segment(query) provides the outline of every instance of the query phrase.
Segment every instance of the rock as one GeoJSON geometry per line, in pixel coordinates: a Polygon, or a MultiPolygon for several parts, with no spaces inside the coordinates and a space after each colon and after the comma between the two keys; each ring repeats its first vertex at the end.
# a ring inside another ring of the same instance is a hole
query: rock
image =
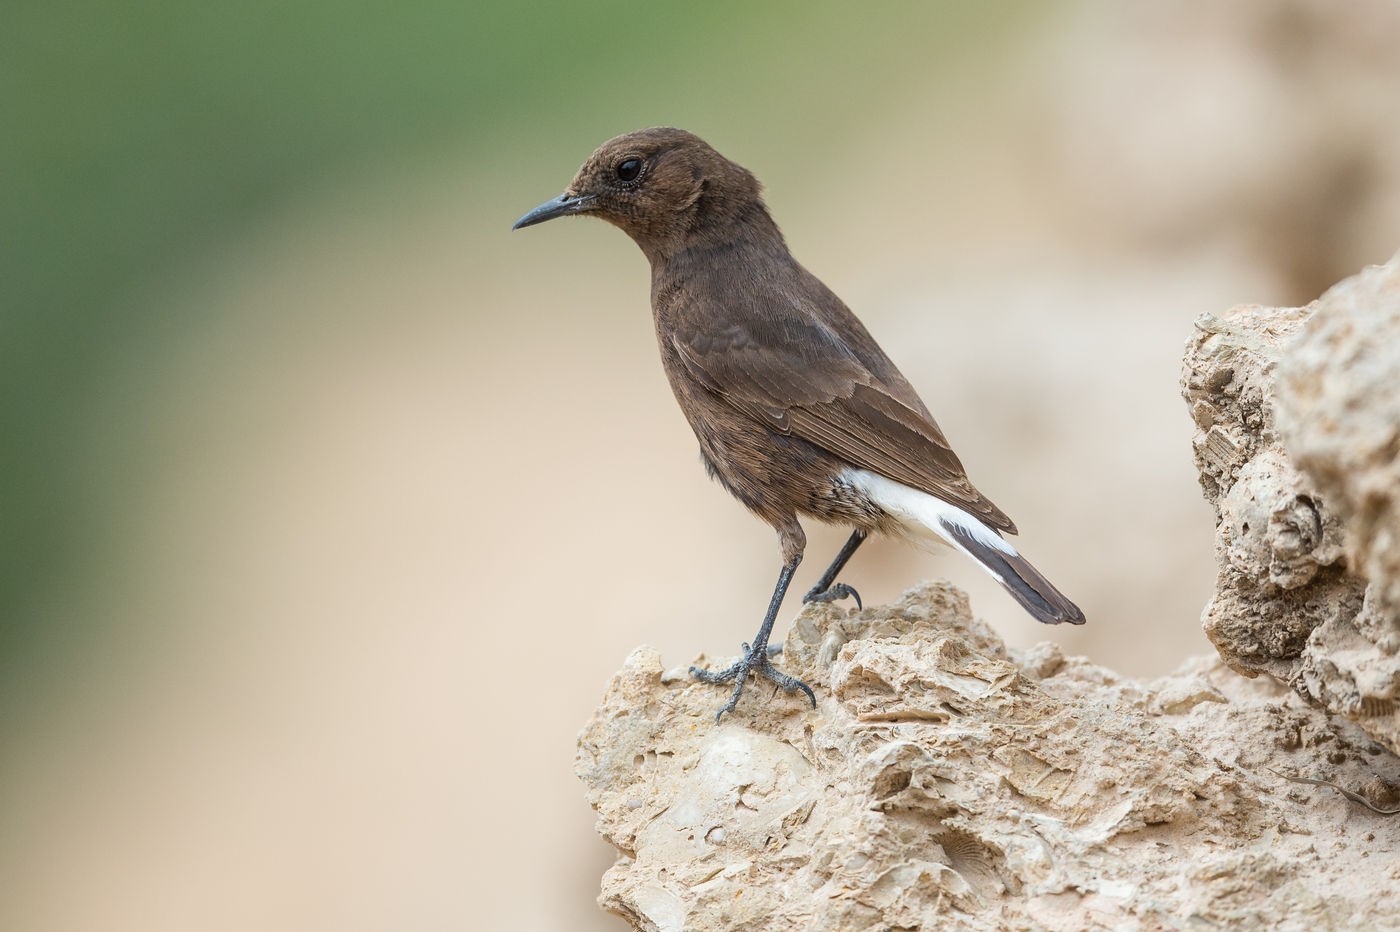
{"type": "Polygon", "coordinates": [[[965,595],[945,583],[924,584],[894,604],[853,612],[830,605],[811,605],[794,621],[781,664],[814,687],[819,708],[755,682],[722,725],[712,719],[726,692],[698,683],[645,647],[633,652],[580,737],[577,766],[604,835],[621,853],[603,880],[601,904],[642,930],[727,930],[1263,928],[1396,928],[1400,909],[1400,820],[1374,810],[1400,810],[1400,269],[1399,259],[1340,283],[1308,308],[1239,307],[1223,318],[1202,317],[1187,348],[1182,389],[1197,428],[1193,443],[1202,489],[1217,511],[1217,586],[1202,621],[1221,658],[1192,660],[1170,676],[1142,685],[1045,643],[1018,653],[972,615],[965,595]]]}
{"type": "Polygon", "coordinates": [[[1203,491],[1217,509],[1217,588],[1202,617],[1206,632],[1228,666],[1251,677],[1263,672],[1287,683],[1310,702],[1352,719],[1393,751],[1400,751],[1400,473],[1400,262],[1394,260],[1340,283],[1307,308],[1238,307],[1223,319],[1200,318],[1186,352],[1182,389],[1197,428],[1193,446],[1203,491]]]}
{"type": "Polygon", "coordinates": [[[1308,475],[1346,526],[1347,558],[1358,574],[1374,582],[1376,608],[1392,621],[1400,617],[1400,258],[1399,254],[1389,264],[1371,268],[1335,286],[1324,295],[1279,368],[1277,402],[1280,431],[1291,459],[1308,475]]]}
{"type": "Polygon", "coordinates": [[[748,688],[733,716],[713,724],[725,691],[664,674],[659,656],[645,648],[632,653],[580,737],[577,765],[604,835],[621,853],[604,880],[600,902],[641,930],[1209,928],[1392,927],[1400,902],[1400,822],[1364,811],[1327,789],[1283,781],[1272,770],[1335,781],[1381,801],[1400,795],[1400,760],[1356,728],[1265,681],[1248,682],[1214,661],[1197,660],[1170,676],[1144,686],[1045,644],[1019,654],[971,615],[965,595],[939,582],[913,589],[897,604],[855,611],[812,605],[799,616],[786,643],[782,666],[813,685],[820,708],[761,684],[748,688]]]}

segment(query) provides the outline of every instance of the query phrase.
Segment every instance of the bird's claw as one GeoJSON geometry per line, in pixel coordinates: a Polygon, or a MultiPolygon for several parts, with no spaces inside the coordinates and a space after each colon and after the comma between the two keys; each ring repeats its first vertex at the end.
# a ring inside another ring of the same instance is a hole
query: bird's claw
{"type": "Polygon", "coordinates": [[[825,603],[848,597],[853,598],[856,602],[858,610],[863,610],[863,604],[857,591],[852,587],[844,583],[836,583],[826,589],[818,591],[815,587],[802,597],[804,604],[818,602],[825,603]]]}
{"type": "Polygon", "coordinates": [[[783,690],[790,692],[801,690],[816,709],[817,705],[814,693],[807,684],[779,670],[771,664],[769,648],[765,646],[760,650],[751,649],[749,644],[744,643],[744,657],[722,671],[708,671],[695,666],[689,668],[690,673],[701,682],[716,684],[734,681],[735,685],[730,698],[718,711],[715,718],[717,725],[725,713],[732,712],[736,707],[750,673],[756,673],[770,680],[783,690]]]}

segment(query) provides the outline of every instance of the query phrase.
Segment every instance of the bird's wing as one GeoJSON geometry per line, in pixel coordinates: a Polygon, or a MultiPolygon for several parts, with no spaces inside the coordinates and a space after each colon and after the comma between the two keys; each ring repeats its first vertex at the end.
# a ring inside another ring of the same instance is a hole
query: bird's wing
{"type": "Polygon", "coordinates": [[[794,313],[769,315],[742,323],[725,320],[712,312],[703,316],[680,314],[670,338],[688,374],[743,412],[778,432],[800,437],[852,464],[932,495],[967,511],[994,527],[1015,534],[1015,524],[971,485],[957,456],[904,379],[871,340],[863,354],[878,353],[877,367],[890,374],[881,379],[833,330],[816,318],[794,313]]]}

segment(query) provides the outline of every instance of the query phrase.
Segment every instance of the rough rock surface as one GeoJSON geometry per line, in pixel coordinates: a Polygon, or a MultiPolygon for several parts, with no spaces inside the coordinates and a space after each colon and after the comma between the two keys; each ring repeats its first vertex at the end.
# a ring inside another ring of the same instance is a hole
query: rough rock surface
{"type": "Polygon", "coordinates": [[[1187,352],[1182,388],[1197,427],[1194,450],[1203,489],[1217,510],[1218,587],[1202,618],[1221,660],[1196,659],[1163,680],[1139,684],[1045,644],[1018,654],[972,617],[965,596],[945,584],[925,584],[896,604],[858,612],[812,605],[799,616],[787,641],[782,666],[814,686],[820,708],[755,683],[722,725],[712,720],[725,692],[701,685],[645,647],[633,652],[580,737],[577,764],[605,836],[622,854],[604,878],[601,903],[642,930],[1080,929],[1400,929],[1400,679],[1400,258],[1347,280],[1306,308],[1245,307],[1199,320],[1187,352]],[[1315,784],[1320,779],[1348,788],[1348,796],[1315,784]]]}
{"type": "Polygon", "coordinates": [[[1400,807],[1400,760],[1349,722],[1310,706],[1269,679],[1243,680],[1216,661],[1197,660],[1153,684],[1132,682],[1045,643],[1019,655],[971,615],[965,596],[945,584],[925,584],[896,604],[858,612],[812,605],[797,619],[782,664],[815,687],[819,709],[760,684],[747,690],[734,715],[717,726],[712,719],[725,691],[694,683],[681,668],[666,673],[656,651],[634,650],[580,737],[577,765],[604,835],[622,854],[603,880],[601,903],[642,930],[1081,929],[1371,929],[1396,928],[1400,911],[1400,819],[1378,815],[1323,788],[1284,781],[1275,772],[1334,780],[1384,808],[1400,807]]]}
{"type": "Polygon", "coordinates": [[[1393,751],[1400,751],[1400,415],[1400,262],[1393,260],[1340,283],[1307,308],[1238,307],[1223,319],[1201,317],[1187,349],[1182,388],[1197,428],[1193,446],[1204,492],[1217,509],[1218,586],[1202,617],[1205,630],[1228,666],[1251,677],[1263,672],[1287,683],[1310,702],[1352,719],[1393,751]]]}
{"type": "MultiPolygon", "coordinates": [[[[1277,402],[1280,431],[1290,456],[1314,482],[1345,526],[1347,557],[1356,572],[1373,582],[1377,610],[1393,621],[1400,618],[1400,258],[1400,254],[1388,264],[1371,268],[1337,285],[1323,296],[1297,340],[1279,366],[1277,402]]],[[[1391,625],[1388,651],[1400,650],[1400,626],[1391,625]]]]}

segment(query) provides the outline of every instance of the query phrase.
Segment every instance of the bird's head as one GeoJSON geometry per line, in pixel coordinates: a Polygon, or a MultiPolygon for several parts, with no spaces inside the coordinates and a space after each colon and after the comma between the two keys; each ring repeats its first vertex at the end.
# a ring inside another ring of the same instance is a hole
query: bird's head
{"type": "Polygon", "coordinates": [[[741,216],[748,207],[761,204],[757,179],[747,170],[723,157],[698,136],[676,128],[662,127],[641,130],[615,137],[602,145],[586,160],[564,193],[524,215],[514,225],[514,230],[563,216],[587,213],[616,225],[633,238],[650,258],[663,258],[741,216]]]}

